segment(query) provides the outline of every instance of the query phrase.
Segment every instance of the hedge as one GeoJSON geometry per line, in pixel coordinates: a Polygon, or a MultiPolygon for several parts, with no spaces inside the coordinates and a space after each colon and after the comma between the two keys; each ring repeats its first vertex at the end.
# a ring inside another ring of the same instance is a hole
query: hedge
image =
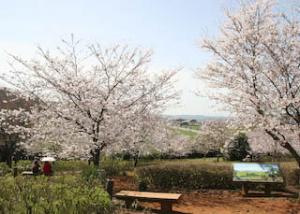
{"type": "Polygon", "coordinates": [[[202,165],[185,163],[178,164],[167,163],[169,164],[165,164],[154,166],[150,166],[137,169],[137,175],[140,182],[144,182],[148,184],[150,188],[165,190],[174,189],[231,189],[236,188],[232,182],[232,173],[231,166],[227,164],[221,163],[202,163],[202,165]]]}
{"type": "MultiPolygon", "coordinates": [[[[208,189],[235,189],[241,187],[233,182],[232,179],[233,172],[232,169],[232,162],[203,162],[199,164],[191,163],[182,163],[178,162],[176,163],[164,163],[156,165],[151,166],[141,167],[136,171],[139,182],[143,184],[147,184],[149,189],[156,190],[162,190],[167,191],[173,189],[183,189],[187,190],[208,189]]],[[[282,171],[287,185],[296,185],[298,181],[299,177],[297,170],[297,165],[293,163],[289,164],[281,164],[282,171]]]]}

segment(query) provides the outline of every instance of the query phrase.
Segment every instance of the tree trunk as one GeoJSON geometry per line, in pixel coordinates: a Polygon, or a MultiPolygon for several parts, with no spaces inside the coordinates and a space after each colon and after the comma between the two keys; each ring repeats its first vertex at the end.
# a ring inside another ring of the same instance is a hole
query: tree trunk
{"type": "Polygon", "coordinates": [[[136,167],[138,163],[138,156],[137,155],[133,157],[134,161],[134,167],[136,167]]]}
{"type": "Polygon", "coordinates": [[[100,148],[94,148],[96,149],[92,149],[90,153],[92,155],[92,159],[94,166],[99,167],[100,165],[100,148]]]}
{"type": "Polygon", "coordinates": [[[10,167],[8,168],[12,168],[12,157],[9,155],[8,154],[6,161],[6,164],[10,167]]]}
{"type": "Polygon", "coordinates": [[[281,142],[280,144],[283,148],[287,149],[290,153],[295,159],[300,169],[300,156],[295,149],[290,143],[285,141],[286,142],[281,142]]]}
{"type": "Polygon", "coordinates": [[[282,140],[273,132],[267,129],[266,128],[265,132],[270,135],[273,139],[275,141],[279,142],[282,147],[288,150],[293,157],[296,161],[300,169],[300,156],[293,146],[288,142],[286,140],[282,140]]]}

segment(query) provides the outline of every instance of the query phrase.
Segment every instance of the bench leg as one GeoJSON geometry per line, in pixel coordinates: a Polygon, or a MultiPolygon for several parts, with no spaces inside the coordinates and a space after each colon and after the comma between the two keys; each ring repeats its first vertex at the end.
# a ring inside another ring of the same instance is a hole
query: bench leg
{"type": "Polygon", "coordinates": [[[247,184],[245,183],[243,184],[242,185],[242,195],[246,196],[248,194],[249,188],[247,184]]]}
{"type": "Polygon", "coordinates": [[[267,195],[271,195],[271,185],[269,184],[265,184],[265,194],[267,195]]]}
{"type": "Polygon", "coordinates": [[[125,202],[126,209],[127,208],[131,208],[134,201],[135,200],[130,199],[126,199],[125,202]]]}
{"type": "Polygon", "coordinates": [[[171,202],[167,202],[163,201],[162,203],[161,201],[161,211],[164,213],[168,213],[172,212],[172,203],[171,202]]]}

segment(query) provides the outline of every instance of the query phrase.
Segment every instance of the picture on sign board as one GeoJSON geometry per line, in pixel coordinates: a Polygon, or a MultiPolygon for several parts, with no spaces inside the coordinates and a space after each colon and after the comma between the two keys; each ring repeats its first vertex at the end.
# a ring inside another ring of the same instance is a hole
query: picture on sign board
{"type": "Polygon", "coordinates": [[[283,182],[283,178],[280,171],[278,164],[260,163],[234,163],[233,166],[233,180],[236,181],[260,182],[268,182],[281,183],[283,182]]]}

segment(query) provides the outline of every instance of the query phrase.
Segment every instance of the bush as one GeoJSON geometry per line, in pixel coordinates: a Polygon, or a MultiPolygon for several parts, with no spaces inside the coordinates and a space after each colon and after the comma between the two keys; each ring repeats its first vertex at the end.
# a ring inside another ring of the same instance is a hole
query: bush
{"type": "Polygon", "coordinates": [[[248,138],[245,133],[243,133],[239,132],[232,140],[231,139],[227,145],[225,145],[224,156],[227,160],[234,161],[242,161],[247,155],[250,151],[250,147],[248,142],[248,138]]]}
{"type": "Polygon", "coordinates": [[[133,168],[133,163],[130,161],[117,160],[109,159],[105,159],[100,162],[100,168],[104,170],[107,176],[112,176],[121,175],[125,173],[126,171],[134,169],[133,168]]]}
{"type": "Polygon", "coordinates": [[[84,181],[89,182],[91,182],[95,180],[98,180],[104,185],[106,181],[106,175],[104,170],[100,170],[100,169],[94,166],[89,166],[84,169],[83,169],[81,173],[81,177],[82,177],[84,181]]]}
{"type": "Polygon", "coordinates": [[[31,213],[35,214],[50,213],[97,213],[105,214],[111,213],[111,202],[107,193],[99,186],[89,186],[79,180],[73,176],[47,178],[43,176],[37,177],[18,177],[15,179],[10,176],[7,176],[0,179],[0,213],[31,213]]]}
{"type": "Polygon", "coordinates": [[[0,165],[0,176],[10,173],[11,173],[11,169],[9,167],[6,163],[1,162],[0,165]]]}
{"type": "Polygon", "coordinates": [[[190,190],[201,189],[233,189],[236,187],[232,180],[232,169],[231,164],[223,163],[217,163],[209,162],[211,163],[193,164],[186,163],[176,164],[169,163],[167,164],[162,164],[155,166],[150,166],[138,169],[137,172],[138,179],[142,182],[147,184],[152,189],[166,190],[175,189],[186,189],[190,190]]]}

